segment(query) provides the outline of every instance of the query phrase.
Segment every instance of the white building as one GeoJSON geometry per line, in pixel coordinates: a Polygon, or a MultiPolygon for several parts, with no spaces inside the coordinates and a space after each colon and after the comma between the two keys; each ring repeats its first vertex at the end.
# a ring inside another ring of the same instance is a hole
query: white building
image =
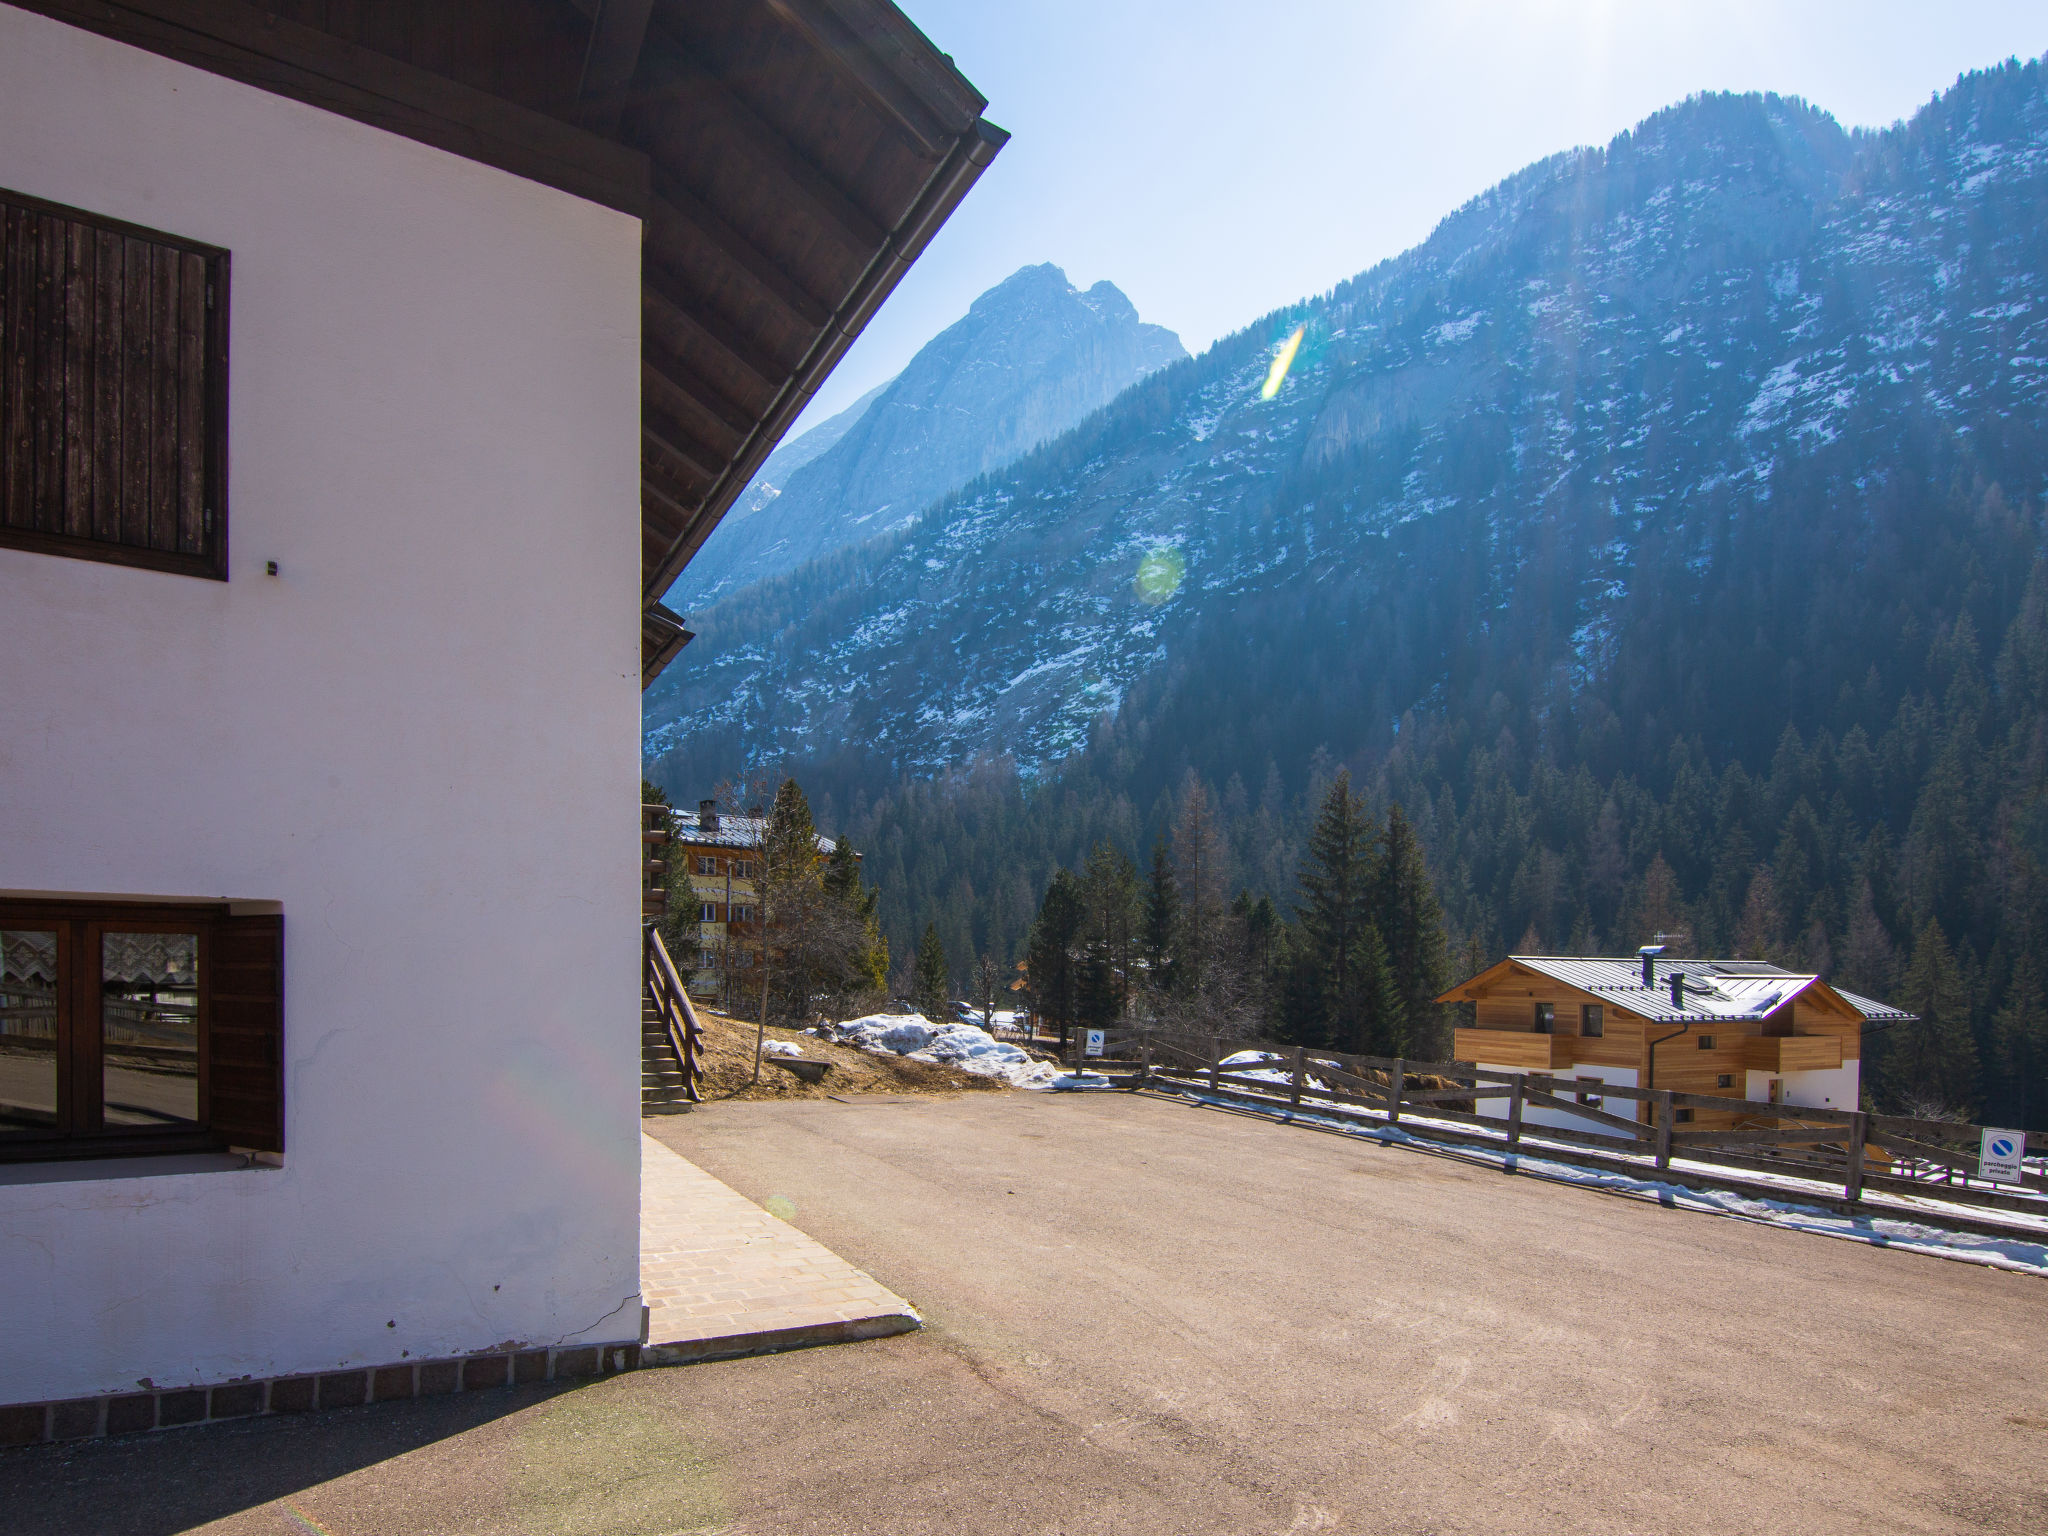
{"type": "Polygon", "coordinates": [[[688,638],[655,601],[1001,142],[970,85],[887,4],[572,0],[428,1],[371,37],[341,8],[150,0],[150,4],[0,4],[0,999],[0,1444],[624,1367],[638,1342],[639,688],[688,638]]]}

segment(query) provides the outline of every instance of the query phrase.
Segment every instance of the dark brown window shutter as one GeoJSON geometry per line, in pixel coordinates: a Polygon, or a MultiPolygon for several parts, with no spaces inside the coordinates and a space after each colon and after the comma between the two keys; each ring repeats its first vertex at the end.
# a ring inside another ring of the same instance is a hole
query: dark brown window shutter
{"type": "Polygon", "coordinates": [[[217,578],[226,576],[226,311],[228,255],[217,248],[0,190],[0,544],[217,578]]]}
{"type": "Polygon", "coordinates": [[[211,1128],[233,1146],[280,1153],[284,1150],[283,917],[269,915],[225,918],[215,928],[210,971],[210,1024],[208,1034],[209,1117],[211,1128]]]}

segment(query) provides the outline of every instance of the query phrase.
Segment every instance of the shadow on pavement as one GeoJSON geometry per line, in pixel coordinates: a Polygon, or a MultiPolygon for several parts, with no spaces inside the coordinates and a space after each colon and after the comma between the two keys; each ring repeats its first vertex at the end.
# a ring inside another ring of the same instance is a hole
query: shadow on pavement
{"type": "MultiPolygon", "coordinates": [[[[166,1536],[272,1503],[337,1478],[450,1439],[532,1406],[588,1389],[594,1383],[562,1383],[500,1388],[315,1413],[224,1422],[140,1435],[0,1452],[0,1529],[12,1536],[166,1536]]],[[[292,1530],[305,1522],[285,1520],[279,1529],[292,1530]]]]}

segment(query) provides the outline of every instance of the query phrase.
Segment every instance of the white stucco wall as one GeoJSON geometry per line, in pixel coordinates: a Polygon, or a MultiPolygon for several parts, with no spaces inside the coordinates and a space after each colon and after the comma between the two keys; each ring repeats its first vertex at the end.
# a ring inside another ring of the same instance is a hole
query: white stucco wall
{"type": "Polygon", "coordinates": [[[638,1337],[638,222],[529,181],[0,5],[0,184],[232,250],[231,579],[227,584],[0,549],[0,890],[277,902],[286,919],[287,1154],[279,1170],[0,1185],[0,1402],[256,1376],[522,1344],[638,1337]]]}
{"type": "MultiPolygon", "coordinates": [[[[1524,1103],[1523,1118],[1524,1127],[1546,1126],[1626,1140],[1626,1134],[1613,1127],[1553,1107],[1524,1103]]],[[[1637,1072],[1631,1068],[1588,1065],[1575,1067],[1559,1075],[1573,1078],[1596,1077],[1604,1084],[1628,1088],[1637,1087],[1637,1072]]],[[[1476,1113],[1505,1120],[1510,1110],[1511,1100],[1504,1095],[1476,1100],[1476,1113]]],[[[1627,1118],[1637,1101],[1617,1100],[1594,1107],[1627,1118]]],[[[1484,1070],[1495,1072],[1519,1071],[1523,1069],[1481,1065],[1484,1070]]]]}
{"type": "MultiPolygon", "coordinates": [[[[1836,1069],[1788,1072],[1783,1075],[1782,1103],[1853,1111],[1860,1107],[1860,1062],[1851,1061],[1836,1069]]],[[[1764,1091],[1751,1097],[1768,1097],[1767,1082],[1764,1091]]]]}

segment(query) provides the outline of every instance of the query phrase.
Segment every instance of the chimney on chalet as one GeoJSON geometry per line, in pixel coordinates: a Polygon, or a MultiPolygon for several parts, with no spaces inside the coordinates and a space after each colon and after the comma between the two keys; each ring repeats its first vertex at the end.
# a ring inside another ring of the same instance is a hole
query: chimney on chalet
{"type": "Polygon", "coordinates": [[[1673,971],[1669,976],[1671,1002],[1674,1008],[1682,1011],[1685,1006],[1685,977],[1681,971],[1673,971]]]}
{"type": "Polygon", "coordinates": [[[707,833],[718,833],[720,820],[714,799],[704,799],[699,802],[698,825],[700,830],[707,833]]]}
{"type": "Polygon", "coordinates": [[[1655,958],[1664,952],[1664,945],[1645,945],[1638,950],[1641,964],[1641,984],[1646,989],[1653,989],[1656,983],[1655,958]]]}

